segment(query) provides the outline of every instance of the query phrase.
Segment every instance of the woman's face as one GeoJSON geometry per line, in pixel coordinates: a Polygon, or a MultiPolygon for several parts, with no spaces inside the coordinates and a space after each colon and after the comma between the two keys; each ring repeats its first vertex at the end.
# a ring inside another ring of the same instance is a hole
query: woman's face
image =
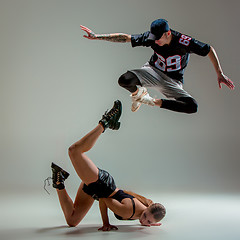
{"type": "Polygon", "coordinates": [[[151,224],[155,224],[156,222],[152,213],[151,214],[148,208],[146,209],[145,209],[139,219],[139,220],[141,224],[141,225],[146,226],[151,226],[151,224]]]}

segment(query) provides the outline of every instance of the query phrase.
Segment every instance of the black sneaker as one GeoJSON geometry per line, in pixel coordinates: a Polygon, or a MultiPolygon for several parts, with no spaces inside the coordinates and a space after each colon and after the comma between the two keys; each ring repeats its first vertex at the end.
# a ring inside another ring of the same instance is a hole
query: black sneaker
{"type": "Polygon", "coordinates": [[[121,115],[122,111],[122,105],[120,100],[116,100],[111,110],[105,112],[105,113],[102,117],[102,119],[98,122],[101,123],[104,128],[104,129],[103,133],[107,127],[108,129],[108,127],[113,130],[118,130],[120,127],[120,122],[118,122],[119,119],[121,115]]]}
{"type": "Polygon", "coordinates": [[[53,163],[51,165],[52,171],[52,175],[53,187],[58,189],[60,190],[65,188],[64,183],[64,181],[68,178],[69,174],[69,173],[64,170],[60,167],[53,163]]]}

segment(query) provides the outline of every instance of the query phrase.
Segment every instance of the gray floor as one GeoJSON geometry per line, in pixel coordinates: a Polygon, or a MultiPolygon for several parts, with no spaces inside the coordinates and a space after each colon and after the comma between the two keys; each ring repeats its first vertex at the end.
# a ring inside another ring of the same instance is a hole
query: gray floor
{"type": "Polygon", "coordinates": [[[160,239],[169,240],[176,239],[193,240],[223,239],[240,240],[240,231],[239,227],[240,219],[240,195],[232,194],[168,194],[161,194],[161,196],[155,193],[150,194],[153,200],[161,199],[161,202],[167,207],[167,216],[162,222],[162,227],[141,227],[138,221],[117,221],[110,212],[111,223],[117,225],[120,230],[109,232],[98,232],[97,229],[101,226],[101,222],[97,202],[95,204],[81,224],[75,228],[70,228],[66,226],[55,192],[49,196],[43,192],[32,192],[31,194],[1,193],[0,208],[1,215],[0,228],[0,240],[21,239],[93,239],[123,239],[127,238],[132,239],[160,239]]]}

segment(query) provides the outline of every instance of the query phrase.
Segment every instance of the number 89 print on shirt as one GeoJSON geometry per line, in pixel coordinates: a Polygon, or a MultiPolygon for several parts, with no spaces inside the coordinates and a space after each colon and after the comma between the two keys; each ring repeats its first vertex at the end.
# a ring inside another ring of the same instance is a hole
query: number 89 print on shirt
{"type": "Polygon", "coordinates": [[[179,81],[183,82],[183,78],[184,70],[188,63],[189,59],[189,54],[194,53],[201,56],[205,56],[209,53],[210,49],[210,45],[199,41],[191,37],[171,29],[172,36],[172,40],[169,45],[160,46],[153,41],[148,39],[149,34],[150,32],[148,31],[142,34],[131,35],[131,41],[132,47],[141,46],[150,47],[155,51],[151,58],[149,62],[150,65],[154,66],[163,72],[168,76],[173,79],[179,80],[179,81]]]}

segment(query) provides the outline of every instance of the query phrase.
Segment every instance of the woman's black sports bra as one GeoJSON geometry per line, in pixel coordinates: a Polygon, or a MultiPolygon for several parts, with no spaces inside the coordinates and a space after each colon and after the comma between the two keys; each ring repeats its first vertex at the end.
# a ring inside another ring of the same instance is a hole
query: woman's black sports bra
{"type": "MultiPolygon", "coordinates": [[[[118,190],[120,191],[116,191],[118,192],[111,197],[111,198],[115,199],[120,202],[124,199],[126,198],[130,198],[132,202],[133,208],[133,212],[130,218],[128,219],[125,220],[132,220],[134,219],[131,219],[135,213],[135,203],[133,199],[135,197],[131,195],[126,193],[122,190],[118,190]]],[[[114,213],[115,217],[119,220],[124,220],[126,219],[124,219],[120,216],[114,213]]]]}

